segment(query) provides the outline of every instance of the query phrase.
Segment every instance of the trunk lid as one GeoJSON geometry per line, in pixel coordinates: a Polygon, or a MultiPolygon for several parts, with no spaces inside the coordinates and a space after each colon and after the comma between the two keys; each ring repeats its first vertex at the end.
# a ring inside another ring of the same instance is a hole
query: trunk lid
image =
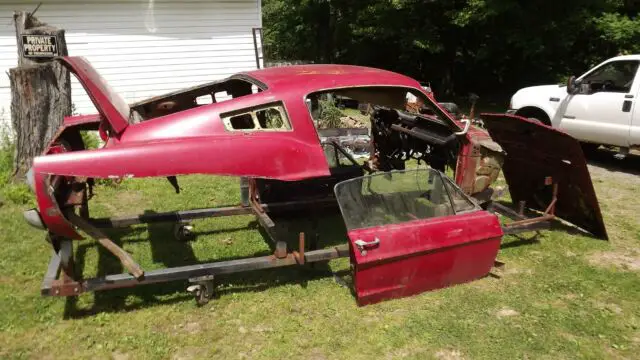
{"type": "Polygon", "coordinates": [[[70,72],[74,74],[85,90],[98,111],[107,122],[115,134],[121,134],[127,128],[129,124],[128,120],[130,112],[130,108],[123,98],[116,93],[84,57],[62,57],[58,59],[70,72]]]}

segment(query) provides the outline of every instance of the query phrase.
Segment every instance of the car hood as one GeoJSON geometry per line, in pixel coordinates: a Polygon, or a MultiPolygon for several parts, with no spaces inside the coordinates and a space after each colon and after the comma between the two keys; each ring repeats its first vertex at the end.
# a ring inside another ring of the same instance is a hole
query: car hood
{"type": "Polygon", "coordinates": [[[608,239],[605,226],[591,179],[581,147],[578,141],[565,133],[547,126],[516,116],[504,114],[482,114],[483,121],[491,136],[506,152],[503,169],[512,199],[515,203],[525,201],[528,208],[544,211],[550,202],[552,195],[551,186],[545,186],[545,180],[550,177],[558,186],[557,202],[555,212],[556,216],[581,228],[602,239],[608,239]]]}
{"type": "MultiPolygon", "coordinates": [[[[512,104],[514,101],[518,103],[522,102],[523,104],[529,102],[534,101],[537,99],[542,99],[545,103],[549,98],[554,97],[560,99],[564,98],[567,95],[566,90],[566,86],[552,85],[542,85],[538,86],[534,86],[523,88],[519,90],[513,95],[512,100],[512,104]]],[[[516,108],[521,105],[517,105],[516,108]]]]}

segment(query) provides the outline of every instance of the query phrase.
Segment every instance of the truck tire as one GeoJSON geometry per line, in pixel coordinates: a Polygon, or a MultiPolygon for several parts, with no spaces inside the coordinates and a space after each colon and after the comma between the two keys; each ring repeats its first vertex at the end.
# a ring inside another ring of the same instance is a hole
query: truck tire
{"type": "Polygon", "coordinates": [[[526,107],[517,111],[516,114],[517,115],[539,123],[545,125],[552,126],[548,115],[542,110],[538,108],[534,107],[526,107]]]}

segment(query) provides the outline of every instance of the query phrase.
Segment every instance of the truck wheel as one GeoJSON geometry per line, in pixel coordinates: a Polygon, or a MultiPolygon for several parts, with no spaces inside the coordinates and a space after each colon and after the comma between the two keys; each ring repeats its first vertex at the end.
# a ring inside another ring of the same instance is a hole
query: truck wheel
{"type": "Polygon", "coordinates": [[[550,120],[547,114],[542,110],[538,108],[532,107],[526,107],[517,111],[515,115],[523,117],[535,122],[549,126],[551,126],[550,120]]]}

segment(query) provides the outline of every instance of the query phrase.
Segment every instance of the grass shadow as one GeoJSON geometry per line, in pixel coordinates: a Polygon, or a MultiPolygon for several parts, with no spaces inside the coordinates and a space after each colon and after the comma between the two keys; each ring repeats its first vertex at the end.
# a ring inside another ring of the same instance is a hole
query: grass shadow
{"type": "Polygon", "coordinates": [[[636,175],[640,175],[640,155],[632,153],[628,154],[624,159],[617,159],[613,156],[617,153],[607,149],[600,149],[595,151],[585,154],[586,158],[588,164],[606,169],[613,172],[621,172],[636,175]]]}
{"type": "MultiPolygon", "coordinates": [[[[145,285],[138,287],[95,292],[93,303],[88,307],[79,307],[78,297],[68,297],[65,305],[64,318],[69,319],[90,316],[103,312],[121,312],[185,301],[192,296],[184,291],[189,283],[185,281],[174,281],[166,283],[145,285]]],[[[289,252],[298,249],[298,233],[305,232],[307,241],[305,251],[346,243],[346,229],[339,212],[311,211],[292,214],[279,214],[273,218],[277,225],[277,239],[285,241],[289,252]],[[309,241],[318,238],[319,242],[309,241]]],[[[233,287],[220,289],[217,295],[237,292],[260,291],[276,286],[288,284],[298,284],[305,289],[309,281],[330,276],[336,276],[326,262],[300,266],[263,270],[224,275],[225,282],[232,283],[233,287]]],[[[209,262],[197,259],[189,242],[182,242],[175,239],[173,233],[173,223],[158,223],[147,226],[148,240],[127,239],[126,242],[149,241],[151,248],[152,262],[162,263],[165,267],[171,267],[209,262]]],[[[76,252],[76,274],[84,274],[85,260],[88,250],[96,246],[98,252],[97,277],[122,273],[124,269],[116,257],[95,242],[78,245],[76,252]]],[[[145,232],[143,226],[123,229],[112,229],[107,232],[111,240],[120,245],[130,236],[145,232]]],[[[270,237],[255,221],[251,221],[246,228],[258,228],[272,252],[259,252],[251,256],[267,256],[275,250],[275,246],[270,237]]],[[[242,230],[241,228],[206,231],[201,234],[217,233],[242,230]]],[[[215,260],[222,261],[248,257],[242,256],[215,260]]],[[[146,210],[145,215],[154,213],[146,210]]]]}

